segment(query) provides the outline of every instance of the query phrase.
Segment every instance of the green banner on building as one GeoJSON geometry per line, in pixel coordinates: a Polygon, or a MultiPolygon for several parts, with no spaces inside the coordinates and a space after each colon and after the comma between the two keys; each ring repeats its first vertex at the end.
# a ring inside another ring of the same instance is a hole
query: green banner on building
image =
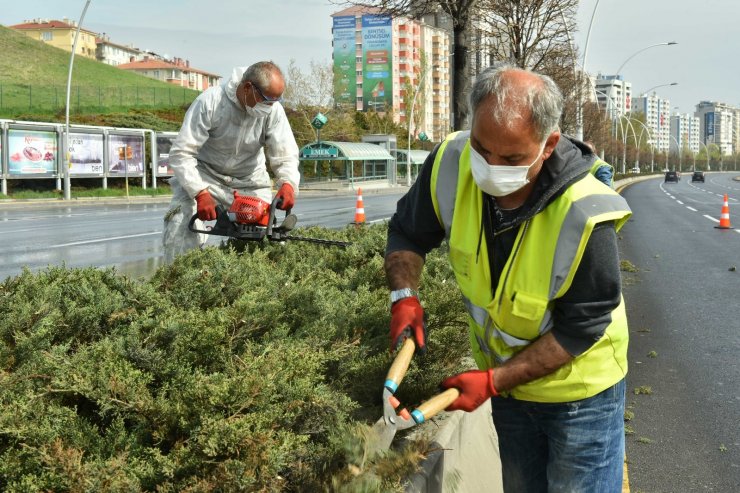
{"type": "Polygon", "coordinates": [[[362,20],[363,72],[363,110],[368,111],[383,111],[392,108],[393,99],[392,82],[392,21],[390,16],[364,15],[362,20]]]}
{"type": "Polygon", "coordinates": [[[335,103],[342,105],[354,105],[356,98],[356,26],[355,16],[340,16],[333,18],[333,45],[334,49],[333,56],[334,90],[335,103]]]}

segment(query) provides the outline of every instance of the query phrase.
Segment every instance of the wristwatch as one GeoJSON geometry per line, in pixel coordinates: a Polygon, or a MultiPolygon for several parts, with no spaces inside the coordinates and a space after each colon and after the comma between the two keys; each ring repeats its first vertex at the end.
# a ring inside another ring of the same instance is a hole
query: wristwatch
{"type": "Polygon", "coordinates": [[[391,290],[390,297],[391,304],[392,304],[405,298],[412,297],[418,297],[418,293],[410,288],[404,288],[392,291],[391,290]]]}

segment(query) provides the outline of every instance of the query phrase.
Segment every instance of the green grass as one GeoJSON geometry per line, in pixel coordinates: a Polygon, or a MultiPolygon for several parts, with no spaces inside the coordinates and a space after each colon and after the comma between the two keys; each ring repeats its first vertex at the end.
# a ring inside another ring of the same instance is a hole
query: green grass
{"type": "MultiPolygon", "coordinates": [[[[64,194],[60,191],[43,191],[21,190],[16,192],[11,192],[7,195],[0,195],[0,200],[7,200],[11,199],[22,200],[45,199],[62,199],[64,194]]],[[[73,189],[70,195],[74,198],[93,198],[122,197],[126,196],[126,192],[125,188],[115,188],[99,189],[73,189]]],[[[166,186],[162,187],[144,189],[137,186],[131,186],[129,189],[129,196],[159,196],[172,194],[170,188],[166,186]]]]}
{"type": "MultiPolygon", "coordinates": [[[[66,103],[66,86],[69,67],[70,53],[38,41],[0,25],[0,116],[13,117],[19,113],[52,112],[63,111],[66,103]]],[[[73,69],[70,111],[82,112],[111,111],[133,108],[166,108],[190,103],[199,93],[193,90],[178,87],[76,55],[73,69]]]]}

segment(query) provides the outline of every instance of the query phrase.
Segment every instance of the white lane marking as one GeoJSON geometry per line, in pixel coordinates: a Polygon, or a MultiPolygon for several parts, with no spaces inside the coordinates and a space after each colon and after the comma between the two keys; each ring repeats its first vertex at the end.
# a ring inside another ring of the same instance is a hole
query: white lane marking
{"type": "Polygon", "coordinates": [[[721,222],[719,220],[712,217],[708,215],[704,215],[705,218],[710,219],[710,220],[715,222],[717,223],[721,222]]]}
{"type": "Polygon", "coordinates": [[[682,201],[678,200],[677,201],[678,204],[684,205],[684,203],[682,201]]]}
{"type": "Polygon", "coordinates": [[[694,208],[689,206],[686,206],[686,208],[692,211],[697,212],[698,212],[697,209],[694,208]]]}
{"type": "Polygon", "coordinates": [[[87,244],[98,243],[117,240],[155,235],[161,235],[163,231],[156,231],[154,232],[121,236],[113,237],[109,237],[97,239],[66,243],[63,244],[51,245],[46,248],[61,248],[65,247],[83,245],[87,244]]]}

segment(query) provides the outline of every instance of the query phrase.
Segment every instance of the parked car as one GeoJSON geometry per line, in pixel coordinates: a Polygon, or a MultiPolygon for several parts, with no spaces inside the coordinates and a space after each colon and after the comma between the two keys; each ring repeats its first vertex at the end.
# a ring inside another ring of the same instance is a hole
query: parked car
{"type": "Polygon", "coordinates": [[[664,183],[673,182],[678,183],[679,179],[680,179],[678,173],[675,171],[667,171],[665,174],[665,178],[664,183]]]}
{"type": "Polygon", "coordinates": [[[692,175],[692,177],[691,181],[694,182],[705,182],[705,178],[704,173],[703,171],[694,171],[692,175]]]}

